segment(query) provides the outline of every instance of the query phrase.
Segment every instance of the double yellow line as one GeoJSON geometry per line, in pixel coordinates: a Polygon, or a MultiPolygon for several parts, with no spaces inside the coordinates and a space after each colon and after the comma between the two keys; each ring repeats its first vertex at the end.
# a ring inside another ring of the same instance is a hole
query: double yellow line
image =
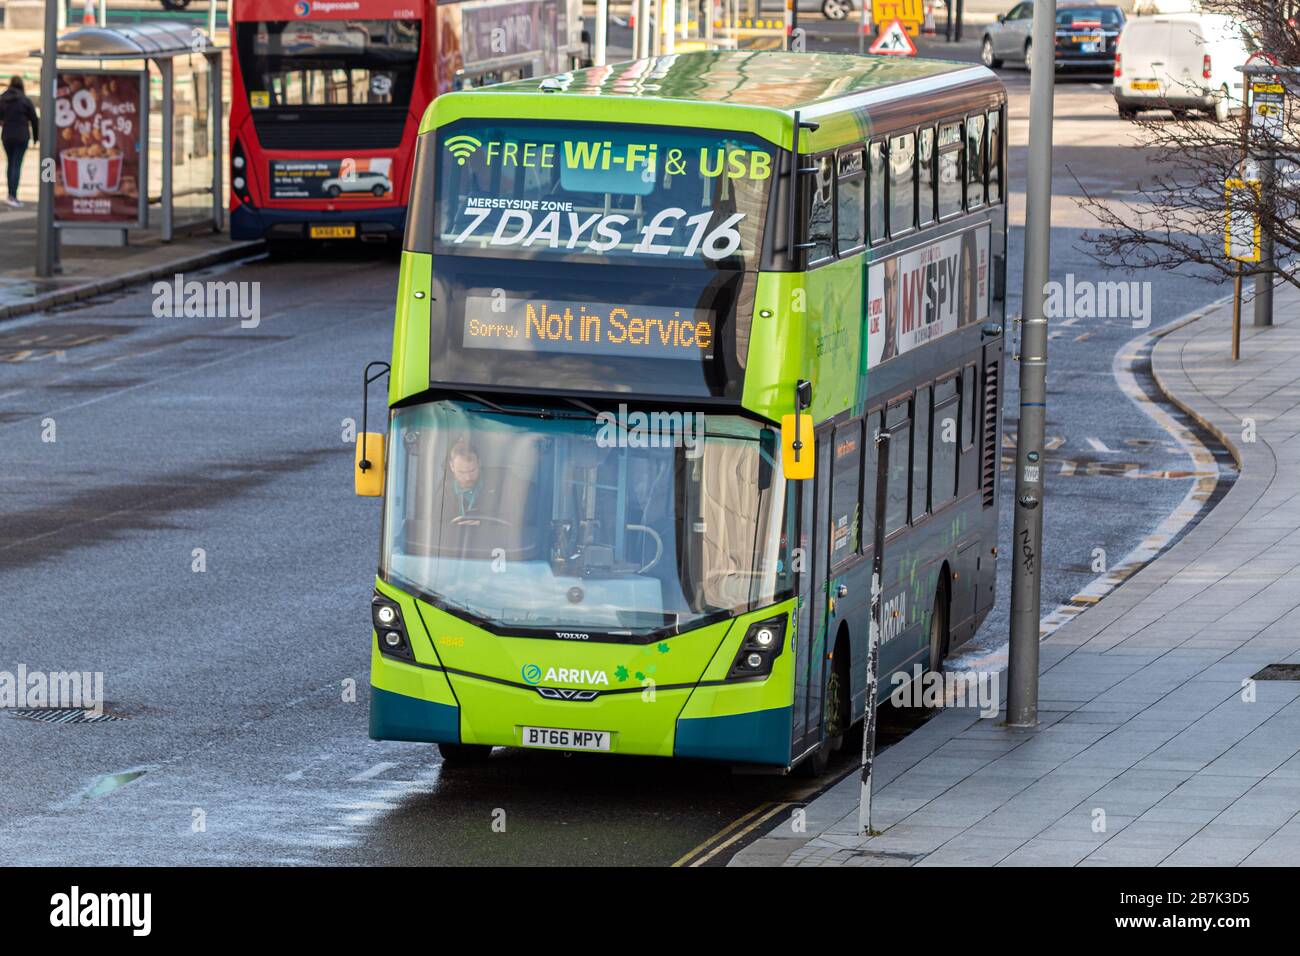
{"type": "Polygon", "coordinates": [[[743,839],[778,814],[791,807],[803,805],[796,801],[774,803],[765,803],[741,817],[692,849],[672,864],[673,867],[697,867],[702,866],[723,851],[743,839]]]}

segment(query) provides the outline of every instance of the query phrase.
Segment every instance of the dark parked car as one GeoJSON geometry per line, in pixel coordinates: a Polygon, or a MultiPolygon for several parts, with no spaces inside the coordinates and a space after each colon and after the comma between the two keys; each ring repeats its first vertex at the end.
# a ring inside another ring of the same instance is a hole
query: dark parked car
{"type": "MultiPolygon", "coordinates": [[[[1059,72],[1073,71],[1112,74],[1114,67],[1116,46],[1125,21],[1124,13],[1119,6],[1091,4],[1072,4],[1056,8],[1055,69],[1059,72]]],[[[997,68],[1007,64],[1022,65],[1027,69],[1031,69],[1033,2],[1022,2],[985,29],[981,47],[981,60],[988,67],[997,68]]]]}

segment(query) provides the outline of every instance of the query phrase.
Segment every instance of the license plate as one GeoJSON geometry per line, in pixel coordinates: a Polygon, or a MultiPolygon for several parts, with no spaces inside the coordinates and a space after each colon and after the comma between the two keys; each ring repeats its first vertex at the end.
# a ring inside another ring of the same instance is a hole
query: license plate
{"type": "Polygon", "coordinates": [[[1073,42],[1077,44],[1095,44],[1101,41],[1101,37],[1094,35],[1077,35],[1073,38],[1073,42]]]}
{"type": "Polygon", "coordinates": [[[551,749],[594,751],[610,751],[611,733],[607,731],[581,730],[522,726],[522,746],[551,749]]]}
{"type": "Polygon", "coordinates": [[[1134,90],[1151,91],[1158,90],[1158,82],[1153,80],[1132,80],[1129,87],[1134,90]]]}
{"type": "Polygon", "coordinates": [[[355,238],[357,233],[356,225],[312,225],[309,229],[310,239],[348,239],[355,238]]]}

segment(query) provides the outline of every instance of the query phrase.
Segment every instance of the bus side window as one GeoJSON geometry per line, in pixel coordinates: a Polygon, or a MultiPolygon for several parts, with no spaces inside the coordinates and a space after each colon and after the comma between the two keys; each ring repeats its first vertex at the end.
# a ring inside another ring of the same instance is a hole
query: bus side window
{"type": "Polygon", "coordinates": [[[978,420],[976,413],[976,393],[978,385],[978,373],[975,365],[967,365],[962,375],[962,405],[961,448],[963,452],[967,451],[974,445],[977,436],[978,420]]]}
{"type": "Polygon", "coordinates": [[[938,214],[941,219],[963,212],[963,188],[962,163],[963,139],[962,122],[940,125],[938,136],[938,214]]]}
{"type": "Polygon", "coordinates": [[[933,222],[935,215],[935,152],[934,148],[935,134],[933,126],[920,129],[918,140],[917,165],[918,191],[917,196],[918,224],[923,227],[933,222]]]}
{"type": "Polygon", "coordinates": [[[954,376],[935,384],[934,390],[934,429],[931,442],[932,480],[931,496],[935,512],[957,496],[957,455],[961,434],[959,414],[958,378],[954,376]]]}
{"type": "Polygon", "coordinates": [[[810,267],[832,257],[833,207],[833,157],[827,153],[816,160],[817,173],[814,180],[809,180],[811,193],[808,216],[808,261],[810,267]]]}
{"type": "Polygon", "coordinates": [[[860,148],[841,151],[837,160],[837,254],[842,257],[857,251],[864,246],[863,236],[865,209],[865,172],[863,152],[860,148]]]}
{"type": "Polygon", "coordinates": [[[891,433],[885,523],[886,536],[905,527],[908,523],[909,483],[910,411],[910,400],[905,400],[887,411],[887,426],[891,433]]]}
{"type": "Polygon", "coordinates": [[[966,157],[967,161],[966,192],[967,208],[973,209],[982,205],[984,201],[985,161],[984,135],[985,119],[983,114],[969,116],[966,123],[967,139],[966,157]]]}
{"type": "Polygon", "coordinates": [[[868,228],[869,240],[873,244],[884,239],[886,234],[885,205],[886,207],[885,148],[882,140],[869,144],[869,205],[868,228]]]}
{"type": "Polygon", "coordinates": [[[862,516],[861,550],[865,553],[871,550],[874,544],[876,491],[878,460],[876,444],[881,428],[881,410],[877,408],[869,412],[865,420],[865,431],[864,438],[861,512],[862,516]]]}
{"type": "Polygon", "coordinates": [[[987,197],[990,204],[1001,202],[1001,162],[1002,152],[1000,134],[1000,128],[1001,110],[991,110],[988,114],[988,145],[987,156],[988,178],[987,197]]]}
{"type": "Polygon", "coordinates": [[[858,553],[861,533],[859,504],[860,498],[860,473],[862,421],[855,420],[834,429],[831,499],[831,567],[835,568],[858,553]]]}
{"type": "Polygon", "coordinates": [[[917,389],[914,406],[912,464],[912,488],[911,517],[914,521],[924,516],[929,509],[930,422],[931,402],[931,392],[930,385],[917,389]]]}
{"type": "Polygon", "coordinates": [[[915,141],[914,134],[910,132],[890,139],[889,162],[890,180],[889,185],[890,207],[889,219],[890,235],[896,237],[914,229],[914,175],[915,141]]]}

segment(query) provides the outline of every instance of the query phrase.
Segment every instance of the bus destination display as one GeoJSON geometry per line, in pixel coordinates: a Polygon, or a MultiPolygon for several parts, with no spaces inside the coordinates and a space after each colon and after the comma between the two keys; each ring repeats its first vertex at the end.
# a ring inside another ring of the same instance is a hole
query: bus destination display
{"type": "Polygon", "coordinates": [[[686,308],[508,297],[501,295],[472,294],[466,297],[462,344],[469,348],[694,361],[712,357],[716,327],[716,317],[710,312],[686,308]]]}

